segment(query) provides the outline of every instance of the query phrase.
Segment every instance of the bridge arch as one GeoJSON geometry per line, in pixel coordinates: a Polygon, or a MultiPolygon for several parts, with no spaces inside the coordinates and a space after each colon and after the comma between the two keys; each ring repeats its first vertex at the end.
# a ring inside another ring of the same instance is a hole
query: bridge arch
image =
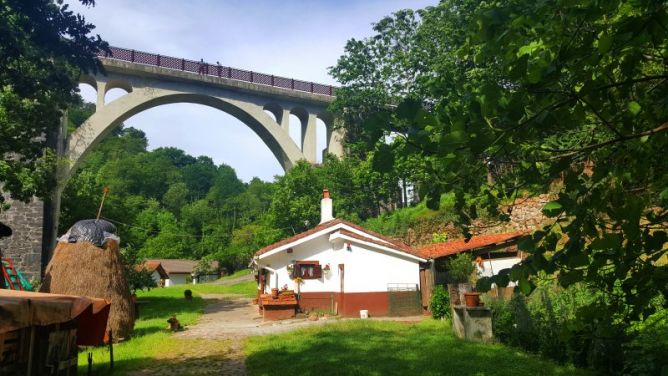
{"type": "Polygon", "coordinates": [[[208,106],[226,112],[239,120],[256,133],[269,148],[284,170],[291,168],[297,161],[305,157],[286,132],[283,132],[281,125],[264,112],[263,107],[247,102],[200,93],[188,92],[179,92],[170,90],[153,88],[134,89],[127,94],[103,106],[98,105],[96,112],[89,118],[73,133],[67,138],[66,157],[70,162],[69,167],[61,177],[60,187],[63,187],[83,160],[93,148],[115,128],[121,125],[124,121],[141,112],[157,106],[178,103],[190,103],[208,106]]]}

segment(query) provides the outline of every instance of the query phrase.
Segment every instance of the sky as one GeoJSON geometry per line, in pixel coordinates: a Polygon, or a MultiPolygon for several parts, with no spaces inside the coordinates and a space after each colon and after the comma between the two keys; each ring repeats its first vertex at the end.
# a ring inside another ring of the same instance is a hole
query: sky
{"type": "MultiPolygon", "coordinates": [[[[395,11],[406,8],[416,9],[436,4],[438,0],[342,0],[338,1],[294,0],[246,0],[172,1],[160,0],[99,0],[94,8],[86,7],[75,1],[71,0],[65,2],[96,26],[95,33],[114,46],[215,63],[219,61],[222,65],[310,81],[336,85],[336,81],[328,75],[327,68],[334,65],[343,52],[345,44],[351,38],[361,39],[372,35],[372,24],[395,11]]],[[[284,173],[277,160],[256,134],[237,119],[219,110],[196,104],[173,104],[153,108],[135,115],[124,124],[143,130],[147,136],[150,149],[171,146],[180,148],[193,156],[208,155],[218,164],[224,163],[233,167],[244,182],[256,177],[268,181],[284,173]]],[[[82,84],[82,97],[94,103],[94,89],[82,84]]],[[[107,93],[107,102],[125,94],[120,88],[107,93]]],[[[324,131],[318,128],[318,150],[325,148],[324,131]]],[[[291,137],[299,138],[299,126],[291,124],[291,137]]]]}

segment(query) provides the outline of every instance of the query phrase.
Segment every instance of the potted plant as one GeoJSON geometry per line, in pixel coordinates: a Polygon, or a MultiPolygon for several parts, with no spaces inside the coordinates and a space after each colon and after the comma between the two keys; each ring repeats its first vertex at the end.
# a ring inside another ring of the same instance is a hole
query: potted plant
{"type": "Polygon", "coordinates": [[[461,305],[465,303],[465,298],[464,294],[473,291],[473,286],[471,283],[471,279],[475,272],[475,266],[469,253],[461,253],[446,262],[446,267],[449,284],[449,289],[452,305],[461,305]]]}
{"type": "Polygon", "coordinates": [[[327,277],[329,276],[331,272],[331,268],[329,263],[327,263],[323,268],[322,270],[325,277],[327,277]]]}

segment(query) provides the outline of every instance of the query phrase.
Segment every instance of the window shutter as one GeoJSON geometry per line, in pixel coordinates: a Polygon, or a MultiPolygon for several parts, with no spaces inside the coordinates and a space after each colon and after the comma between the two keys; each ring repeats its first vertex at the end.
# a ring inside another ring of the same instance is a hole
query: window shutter
{"type": "Polygon", "coordinates": [[[316,279],[318,279],[322,277],[322,266],[319,264],[315,265],[314,266],[314,276],[312,276],[316,279]]]}

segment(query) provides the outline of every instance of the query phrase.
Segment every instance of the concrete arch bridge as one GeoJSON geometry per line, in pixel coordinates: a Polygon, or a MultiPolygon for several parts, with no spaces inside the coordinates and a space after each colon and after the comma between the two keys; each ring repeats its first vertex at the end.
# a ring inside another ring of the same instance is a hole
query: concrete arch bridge
{"type": "Polygon", "coordinates": [[[4,253],[30,277],[39,278],[42,269],[48,261],[56,236],[61,193],[69,179],[90,151],[115,128],[134,115],[157,106],[174,103],[191,103],[209,106],[230,114],[254,131],[268,147],[284,170],[288,170],[301,159],[316,164],[318,152],[316,138],[317,119],[326,125],[326,148],[321,152],[343,156],[342,131],[334,127],[335,117],[326,110],[334,98],[335,87],[228,67],[138,51],[112,47],[111,54],[102,53],[99,57],[105,69],[104,73],[80,76],[80,81],[93,87],[97,91],[96,112],[71,134],[66,134],[66,122],[64,122],[56,146],[57,151],[69,161],[58,171],[58,183],[53,197],[46,203],[36,200],[30,204],[14,203],[11,210],[2,214],[0,220],[14,228],[14,235],[0,243],[4,253]],[[290,115],[295,115],[301,123],[301,139],[296,142],[289,135],[290,115]],[[118,87],[128,93],[107,103],[104,98],[109,91],[118,87]]]}

